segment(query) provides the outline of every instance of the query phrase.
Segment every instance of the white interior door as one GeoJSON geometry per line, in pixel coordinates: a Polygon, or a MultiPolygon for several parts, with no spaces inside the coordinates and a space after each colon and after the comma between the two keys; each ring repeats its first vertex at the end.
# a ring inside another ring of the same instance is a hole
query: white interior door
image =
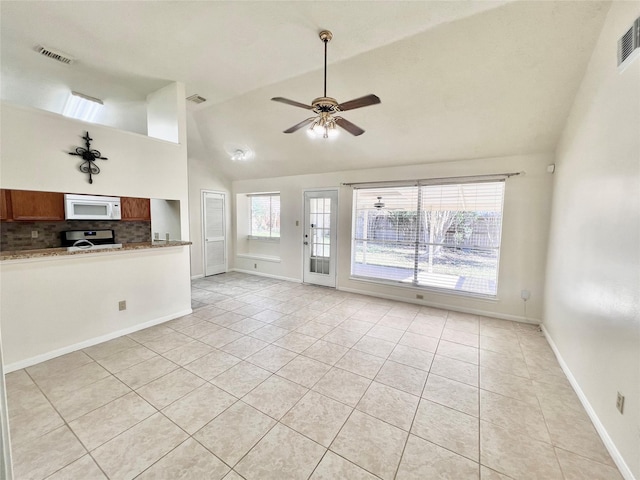
{"type": "Polygon", "coordinates": [[[337,236],[336,231],[338,194],[338,190],[323,190],[321,191],[305,191],[304,196],[304,236],[303,240],[304,246],[304,268],[303,279],[305,283],[309,283],[332,287],[336,287],[336,252],[337,236]]]}
{"type": "Polygon", "coordinates": [[[225,194],[217,193],[203,191],[203,219],[205,276],[226,272],[226,243],[225,220],[225,194]]]}

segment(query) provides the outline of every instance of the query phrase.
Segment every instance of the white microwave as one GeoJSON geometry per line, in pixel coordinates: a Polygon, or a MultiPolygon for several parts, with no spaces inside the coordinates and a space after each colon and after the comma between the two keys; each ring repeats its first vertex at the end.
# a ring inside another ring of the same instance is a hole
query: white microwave
{"type": "Polygon", "coordinates": [[[65,194],[65,219],[72,220],[121,220],[121,206],[119,197],[95,196],[85,195],[65,194]]]}

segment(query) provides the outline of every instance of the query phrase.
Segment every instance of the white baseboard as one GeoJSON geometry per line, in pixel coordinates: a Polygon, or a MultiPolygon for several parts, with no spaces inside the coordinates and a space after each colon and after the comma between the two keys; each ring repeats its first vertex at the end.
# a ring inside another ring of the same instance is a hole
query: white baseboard
{"type": "Polygon", "coordinates": [[[84,341],[16,362],[4,366],[5,373],[9,373],[24,368],[79,350],[125,335],[169,321],[192,313],[192,309],[190,308],[185,310],[154,319],[128,328],[116,331],[97,337],[92,338],[84,341]]]}
{"type": "Polygon", "coordinates": [[[301,283],[303,282],[299,279],[286,277],[259,272],[252,270],[248,270],[242,269],[235,268],[228,270],[230,271],[242,273],[259,276],[280,280],[292,282],[297,283],[301,283]]]}
{"type": "Polygon", "coordinates": [[[197,275],[193,275],[189,278],[191,278],[191,280],[195,280],[200,278],[204,278],[204,274],[195,274],[197,275]]]}
{"type": "Polygon", "coordinates": [[[350,288],[339,287],[338,290],[353,293],[369,296],[377,297],[430,307],[482,316],[526,323],[537,325],[541,324],[540,320],[517,315],[506,314],[502,313],[463,307],[453,306],[446,304],[402,297],[387,294],[377,293],[373,293],[369,291],[350,288]]]}
{"type": "Polygon", "coordinates": [[[541,328],[561,367],[566,376],[601,438],[608,451],[625,480],[636,480],[629,467],[622,456],[602,423],[590,403],[559,351],[555,343],[543,324],[541,328]]]}

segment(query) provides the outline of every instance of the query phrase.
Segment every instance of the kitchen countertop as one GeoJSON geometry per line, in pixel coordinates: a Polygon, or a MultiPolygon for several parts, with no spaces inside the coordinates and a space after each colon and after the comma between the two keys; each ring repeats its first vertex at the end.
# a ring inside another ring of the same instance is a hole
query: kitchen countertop
{"type": "Polygon", "coordinates": [[[66,247],[31,250],[17,250],[0,252],[0,261],[18,260],[51,257],[56,257],[95,254],[108,254],[126,251],[159,248],[186,246],[191,245],[193,242],[183,241],[155,241],[151,242],[144,242],[123,244],[121,248],[93,250],[89,249],[69,252],[66,247]]]}

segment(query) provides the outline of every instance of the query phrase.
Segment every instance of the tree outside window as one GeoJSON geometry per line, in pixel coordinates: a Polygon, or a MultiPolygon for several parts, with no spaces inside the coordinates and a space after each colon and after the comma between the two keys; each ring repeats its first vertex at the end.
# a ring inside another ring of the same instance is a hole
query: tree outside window
{"type": "Polygon", "coordinates": [[[259,194],[257,195],[250,195],[250,209],[251,227],[250,236],[253,238],[259,238],[272,239],[280,237],[280,194],[259,194]]]}

